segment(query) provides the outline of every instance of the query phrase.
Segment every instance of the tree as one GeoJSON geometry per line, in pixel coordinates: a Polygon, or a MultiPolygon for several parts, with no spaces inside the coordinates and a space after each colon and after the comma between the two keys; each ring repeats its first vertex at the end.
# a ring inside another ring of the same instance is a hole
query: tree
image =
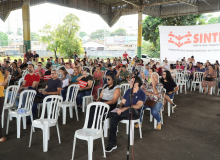
{"type": "Polygon", "coordinates": [[[49,24],[47,24],[39,31],[44,35],[40,37],[40,41],[47,44],[47,49],[54,52],[56,58],[56,54],[59,53],[65,56],[66,57],[73,57],[73,52],[77,52],[75,53],[79,55],[83,52],[81,41],[77,36],[77,34],[79,30],[79,18],[73,14],[69,14],[64,18],[62,26],[60,23],[58,26],[53,26],[49,24]]]}
{"type": "Polygon", "coordinates": [[[126,36],[126,30],[122,28],[120,28],[116,30],[109,35],[111,36],[126,36]]]}
{"type": "Polygon", "coordinates": [[[219,17],[213,17],[208,20],[208,24],[214,24],[218,23],[219,19],[219,17]]]}
{"type": "Polygon", "coordinates": [[[17,31],[17,35],[23,35],[23,32],[21,28],[18,28],[17,31]]]}
{"type": "Polygon", "coordinates": [[[79,18],[73,14],[71,13],[65,17],[63,21],[63,25],[59,25],[57,29],[58,33],[58,34],[61,38],[60,39],[60,48],[59,50],[61,54],[69,57],[73,58],[73,52],[76,52],[76,54],[80,54],[85,50],[82,48],[82,44],[80,38],[77,37],[77,34],[80,28],[79,23],[79,18]]]}
{"type": "Polygon", "coordinates": [[[40,41],[47,44],[47,49],[54,52],[56,58],[57,55],[57,52],[60,45],[60,40],[57,34],[56,29],[56,28],[49,24],[47,24],[39,31],[44,35],[40,37],[40,41]]]}
{"type": "Polygon", "coordinates": [[[91,33],[90,38],[93,39],[104,39],[104,35],[107,36],[111,35],[109,34],[111,33],[107,30],[105,31],[102,29],[98,29],[100,30],[96,30],[96,31],[91,33]]]}
{"type": "Polygon", "coordinates": [[[0,46],[7,46],[8,44],[8,35],[5,33],[0,31],[0,46]]]}
{"type": "Polygon", "coordinates": [[[84,36],[87,36],[87,33],[85,32],[80,32],[79,35],[82,39],[84,36]]]}
{"type": "Polygon", "coordinates": [[[159,58],[160,57],[160,53],[153,44],[149,42],[143,41],[142,46],[142,54],[146,54],[147,55],[150,57],[155,58],[159,58]]]}
{"type": "Polygon", "coordinates": [[[31,32],[31,40],[34,41],[39,41],[40,37],[41,36],[37,33],[33,32],[31,32]]]}
{"type": "Polygon", "coordinates": [[[201,15],[188,15],[186,16],[175,17],[161,18],[157,17],[149,16],[146,17],[143,23],[143,29],[142,29],[144,40],[147,41],[151,42],[158,52],[160,51],[160,47],[159,30],[159,25],[166,26],[183,26],[196,25],[201,15]]]}

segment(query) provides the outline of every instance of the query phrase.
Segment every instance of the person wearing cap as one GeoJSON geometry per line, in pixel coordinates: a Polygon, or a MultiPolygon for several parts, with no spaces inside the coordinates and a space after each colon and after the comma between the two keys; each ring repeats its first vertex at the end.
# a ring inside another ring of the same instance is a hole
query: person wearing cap
{"type": "Polygon", "coordinates": [[[66,62],[68,63],[65,63],[65,68],[70,75],[73,75],[74,71],[70,66],[70,63],[66,62]]]}
{"type": "Polygon", "coordinates": [[[121,60],[120,60],[117,61],[117,66],[115,68],[118,72],[119,70],[123,65],[121,62],[121,60]]]}
{"type": "Polygon", "coordinates": [[[82,72],[82,76],[78,77],[77,80],[79,82],[80,88],[78,92],[77,99],[77,105],[80,109],[82,106],[82,100],[84,96],[88,96],[91,95],[93,83],[94,83],[93,80],[94,80],[92,76],[90,74],[90,69],[88,68],[84,68],[82,72]],[[85,87],[81,85],[83,82],[84,84],[87,83],[85,87]]]}

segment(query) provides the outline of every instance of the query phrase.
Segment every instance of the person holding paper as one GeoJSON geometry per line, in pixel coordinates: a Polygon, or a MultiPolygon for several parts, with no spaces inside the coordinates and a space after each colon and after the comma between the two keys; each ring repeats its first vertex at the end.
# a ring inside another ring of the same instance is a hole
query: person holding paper
{"type": "Polygon", "coordinates": [[[92,76],[90,74],[90,69],[88,68],[84,68],[82,72],[84,74],[76,79],[78,80],[76,81],[80,82],[78,83],[80,86],[80,88],[78,92],[77,99],[77,106],[80,108],[82,108],[82,99],[84,96],[88,96],[91,95],[93,83],[94,83],[93,80],[94,80],[92,76]]]}
{"type": "Polygon", "coordinates": [[[60,71],[61,75],[60,80],[62,81],[66,79],[71,79],[71,78],[68,72],[67,71],[64,67],[61,67],[59,71],[60,71]]]}
{"type": "MultiPolygon", "coordinates": [[[[37,94],[34,100],[33,106],[32,109],[33,119],[37,118],[35,117],[37,110],[37,105],[38,103],[42,103],[44,98],[49,95],[60,95],[62,87],[62,82],[58,77],[58,73],[56,69],[55,69],[51,71],[51,76],[52,78],[48,80],[47,84],[44,90],[39,92],[39,94],[37,94]]],[[[29,121],[28,119],[27,124],[30,124],[31,123],[31,119],[29,117],[29,121]]]]}

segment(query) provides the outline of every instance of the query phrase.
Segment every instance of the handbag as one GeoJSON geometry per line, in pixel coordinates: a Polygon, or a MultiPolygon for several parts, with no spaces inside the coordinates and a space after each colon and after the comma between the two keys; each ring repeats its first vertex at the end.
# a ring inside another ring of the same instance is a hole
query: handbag
{"type": "Polygon", "coordinates": [[[207,81],[214,81],[214,79],[213,78],[205,77],[204,80],[207,81]]]}
{"type": "Polygon", "coordinates": [[[99,86],[100,84],[100,80],[95,80],[95,82],[94,86],[99,86]]]}
{"type": "Polygon", "coordinates": [[[153,107],[154,107],[154,106],[156,103],[157,102],[152,100],[148,99],[150,100],[146,100],[144,105],[146,106],[153,107]]]}

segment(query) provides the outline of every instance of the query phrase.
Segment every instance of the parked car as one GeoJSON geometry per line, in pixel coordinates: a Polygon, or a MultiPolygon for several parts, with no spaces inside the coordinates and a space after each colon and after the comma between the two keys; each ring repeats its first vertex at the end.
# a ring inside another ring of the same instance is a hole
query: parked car
{"type": "MultiPolygon", "coordinates": [[[[142,54],[141,57],[142,61],[143,59],[144,64],[146,64],[151,61],[149,60],[151,59],[155,61],[160,61],[160,59],[158,58],[152,58],[145,54],[142,54]]],[[[131,58],[133,58],[138,55],[135,55],[131,58]]]]}

